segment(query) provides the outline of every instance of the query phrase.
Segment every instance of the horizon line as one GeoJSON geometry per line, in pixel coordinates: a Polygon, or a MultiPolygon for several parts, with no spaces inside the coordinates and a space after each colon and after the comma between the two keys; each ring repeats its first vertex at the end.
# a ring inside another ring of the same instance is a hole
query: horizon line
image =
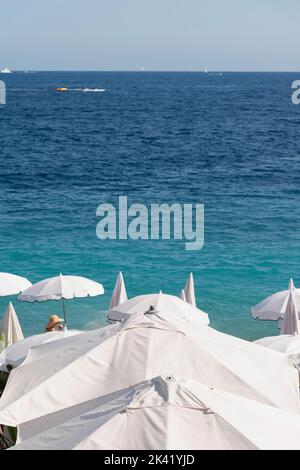
{"type": "MultiPolygon", "coordinates": [[[[113,73],[138,73],[142,74],[147,73],[198,73],[207,74],[205,71],[200,69],[182,70],[171,69],[161,70],[149,69],[151,70],[128,69],[130,70],[124,69],[111,70],[107,69],[14,69],[10,69],[12,73],[27,72],[90,72],[94,73],[98,72],[113,73]]],[[[212,69],[208,70],[208,74],[211,73],[300,73],[300,70],[240,70],[236,69],[228,70],[222,70],[212,69]]]]}

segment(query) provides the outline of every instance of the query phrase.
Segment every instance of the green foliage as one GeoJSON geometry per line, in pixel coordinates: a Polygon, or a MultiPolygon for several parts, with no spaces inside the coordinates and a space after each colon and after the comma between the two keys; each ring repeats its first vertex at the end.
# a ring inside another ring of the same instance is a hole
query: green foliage
{"type": "Polygon", "coordinates": [[[14,445],[16,441],[17,433],[17,429],[15,428],[11,428],[3,426],[0,426],[0,450],[4,450],[14,445]]]}
{"type": "Polygon", "coordinates": [[[1,396],[3,392],[8,379],[9,373],[2,371],[0,371],[0,396],[1,396]]]}
{"type": "Polygon", "coordinates": [[[16,442],[17,438],[17,428],[13,427],[7,427],[8,434],[12,443],[13,446],[16,442]]]}

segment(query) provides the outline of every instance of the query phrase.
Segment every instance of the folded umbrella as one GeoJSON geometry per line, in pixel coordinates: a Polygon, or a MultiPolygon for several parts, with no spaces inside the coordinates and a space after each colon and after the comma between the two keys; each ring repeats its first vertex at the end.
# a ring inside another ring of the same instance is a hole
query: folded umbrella
{"type": "MultiPolygon", "coordinates": [[[[0,352],[8,346],[12,345],[12,344],[16,343],[24,338],[20,324],[17,315],[11,301],[8,306],[5,314],[0,324],[0,352]]],[[[2,362],[0,359],[0,363],[2,362]]]]}
{"type": "Polygon", "coordinates": [[[111,309],[127,301],[127,295],[124,281],[123,276],[121,271],[118,275],[117,279],[112,296],[111,302],[109,308],[110,309],[111,309]]]}
{"type": "Polygon", "coordinates": [[[293,290],[290,290],[290,293],[288,301],[286,310],[281,325],[281,335],[298,335],[300,332],[300,325],[298,315],[298,313],[295,301],[295,295],[293,290]]]}
{"type": "Polygon", "coordinates": [[[190,273],[189,277],[188,279],[184,290],[185,294],[186,301],[195,307],[196,307],[196,300],[195,293],[194,282],[193,273],[190,273]]]}

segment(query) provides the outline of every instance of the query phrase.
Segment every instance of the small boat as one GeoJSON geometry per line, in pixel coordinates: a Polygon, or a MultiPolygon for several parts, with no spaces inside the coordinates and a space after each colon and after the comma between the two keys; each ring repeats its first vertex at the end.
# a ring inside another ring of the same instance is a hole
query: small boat
{"type": "Polygon", "coordinates": [[[59,87],[54,89],[56,90],[54,91],[64,92],[68,91],[68,88],[64,87],[59,87]]]}
{"type": "Polygon", "coordinates": [[[0,71],[0,73],[4,74],[8,74],[12,73],[11,70],[6,67],[0,71]]]}

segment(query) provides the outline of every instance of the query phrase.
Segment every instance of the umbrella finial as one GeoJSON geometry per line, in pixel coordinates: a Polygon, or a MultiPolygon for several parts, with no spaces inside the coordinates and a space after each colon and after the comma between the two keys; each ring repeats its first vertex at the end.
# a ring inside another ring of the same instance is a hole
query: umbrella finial
{"type": "Polygon", "coordinates": [[[145,312],[145,316],[147,314],[155,314],[159,312],[159,310],[155,309],[156,308],[152,305],[150,305],[149,310],[145,312]]]}

